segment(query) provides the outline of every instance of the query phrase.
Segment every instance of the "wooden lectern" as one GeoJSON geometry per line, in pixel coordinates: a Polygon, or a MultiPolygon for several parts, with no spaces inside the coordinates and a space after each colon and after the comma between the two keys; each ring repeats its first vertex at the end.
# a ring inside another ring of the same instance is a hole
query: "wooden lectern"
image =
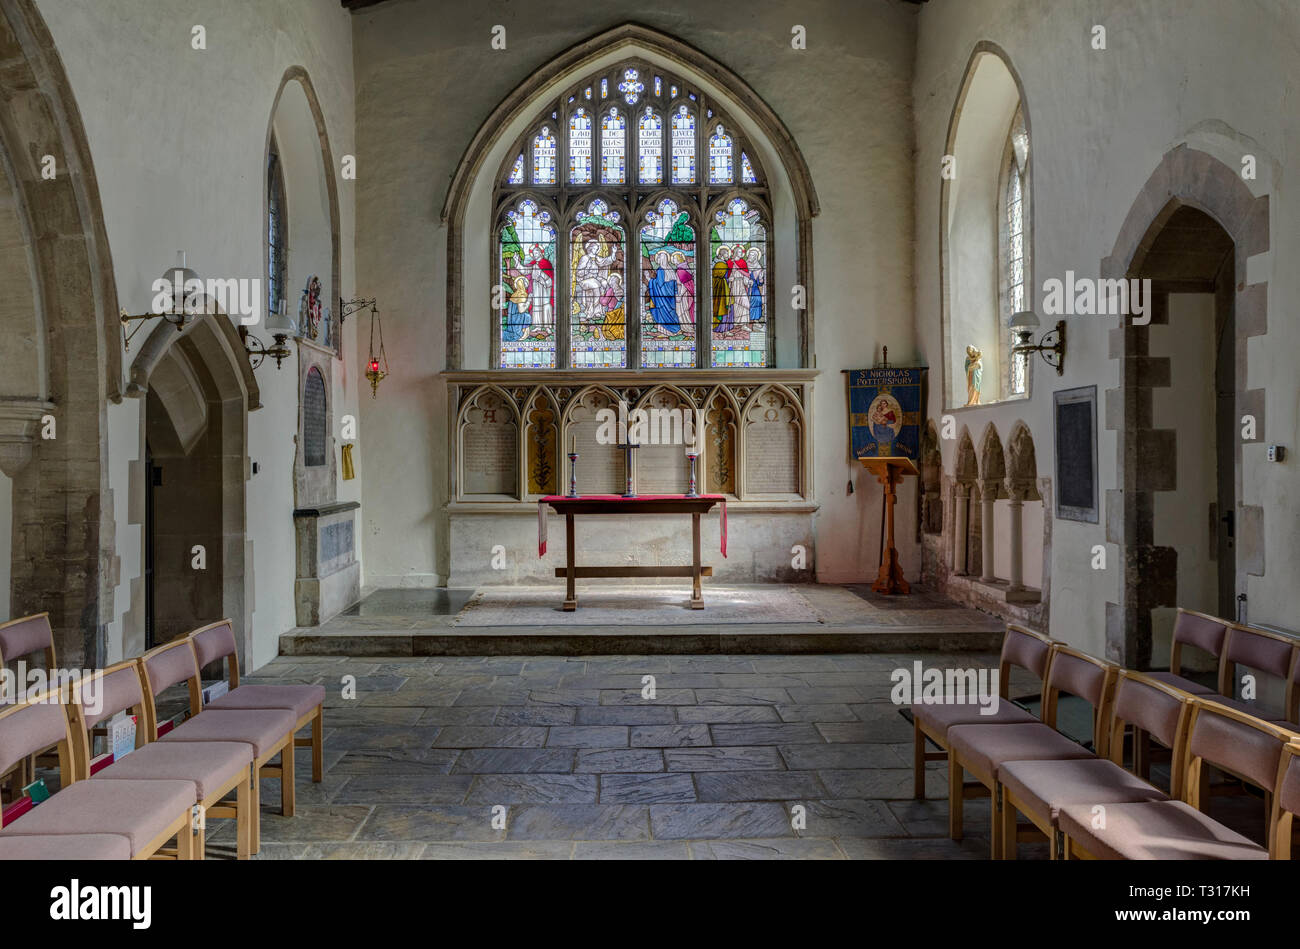
{"type": "Polygon", "coordinates": [[[890,595],[910,593],[910,587],[904,578],[898,560],[898,552],[894,544],[894,509],[896,498],[896,487],[907,474],[918,475],[918,470],[912,459],[905,457],[862,457],[858,459],[865,468],[877,477],[883,487],[885,508],[885,531],[884,546],[878,578],[872,585],[873,592],[890,595]]]}

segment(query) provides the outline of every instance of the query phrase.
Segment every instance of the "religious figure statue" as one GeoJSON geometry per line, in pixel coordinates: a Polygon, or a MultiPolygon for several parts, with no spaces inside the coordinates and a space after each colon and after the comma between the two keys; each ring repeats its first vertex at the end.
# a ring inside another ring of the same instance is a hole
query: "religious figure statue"
{"type": "Polygon", "coordinates": [[[322,307],[320,297],[322,290],[321,282],[316,275],[311,275],[303,292],[300,308],[298,325],[306,334],[309,339],[316,340],[319,334],[322,315],[322,307]]]}
{"type": "Polygon", "coordinates": [[[966,405],[980,405],[980,391],[982,383],[983,370],[982,361],[982,352],[973,345],[967,345],[966,350],[967,355],[964,364],[967,382],[967,400],[966,405]]]}

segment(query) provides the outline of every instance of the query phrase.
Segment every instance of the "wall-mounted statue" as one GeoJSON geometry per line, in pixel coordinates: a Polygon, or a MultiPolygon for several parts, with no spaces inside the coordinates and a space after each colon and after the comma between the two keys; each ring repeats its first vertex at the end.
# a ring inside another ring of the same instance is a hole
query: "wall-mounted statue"
{"type": "Polygon", "coordinates": [[[321,299],[322,287],[319,277],[314,274],[309,277],[302,295],[298,323],[299,333],[314,341],[318,341],[321,333],[322,313],[322,303],[321,299]]]}
{"type": "Polygon", "coordinates": [[[967,406],[980,404],[980,392],[982,384],[983,371],[982,362],[982,352],[973,345],[967,345],[966,350],[966,358],[964,362],[967,384],[967,406]]]}

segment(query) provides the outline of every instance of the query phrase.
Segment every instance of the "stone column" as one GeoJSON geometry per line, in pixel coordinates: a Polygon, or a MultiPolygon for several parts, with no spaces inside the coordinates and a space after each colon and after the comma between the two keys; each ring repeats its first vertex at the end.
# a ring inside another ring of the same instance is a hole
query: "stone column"
{"type": "Polygon", "coordinates": [[[996,484],[987,482],[981,485],[981,517],[982,553],[982,572],[981,581],[990,582],[995,579],[994,568],[995,545],[994,540],[994,504],[997,491],[996,484]]]}
{"type": "Polygon", "coordinates": [[[955,507],[954,512],[953,545],[953,574],[965,576],[967,574],[968,515],[970,484],[959,483],[954,486],[955,507]]]}
{"type": "Polygon", "coordinates": [[[1009,591],[1020,591],[1024,590],[1023,577],[1023,547],[1022,516],[1023,502],[1025,493],[1023,489],[1011,486],[1008,490],[1010,521],[1010,550],[1009,591]]]}

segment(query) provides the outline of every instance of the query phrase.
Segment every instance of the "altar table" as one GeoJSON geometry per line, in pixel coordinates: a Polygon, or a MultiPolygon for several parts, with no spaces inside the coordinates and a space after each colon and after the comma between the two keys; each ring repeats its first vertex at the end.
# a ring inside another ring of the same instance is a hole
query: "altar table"
{"type": "Polygon", "coordinates": [[[577,607],[575,584],[577,578],[634,577],[692,577],[693,585],[690,609],[704,609],[700,578],[712,575],[712,567],[701,566],[701,517],[716,504],[721,504],[721,554],[727,556],[726,499],[721,495],[703,495],[696,497],[681,495],[644,495],[628,498],[617,495],[591,495],[575,497],[552,495],[539,500],[539,557],[544,556],[547,549],[546,514],[548,506],[566,518],[566,566],[555,570],[555,576],[566,578],[566,594],[563,611],[574,611],[577,607]],[[635,515],[640,514],[690,514],[692,519],[692,564],[688,566],[576,566],[574,516],[579,515],[635,515]]]}

